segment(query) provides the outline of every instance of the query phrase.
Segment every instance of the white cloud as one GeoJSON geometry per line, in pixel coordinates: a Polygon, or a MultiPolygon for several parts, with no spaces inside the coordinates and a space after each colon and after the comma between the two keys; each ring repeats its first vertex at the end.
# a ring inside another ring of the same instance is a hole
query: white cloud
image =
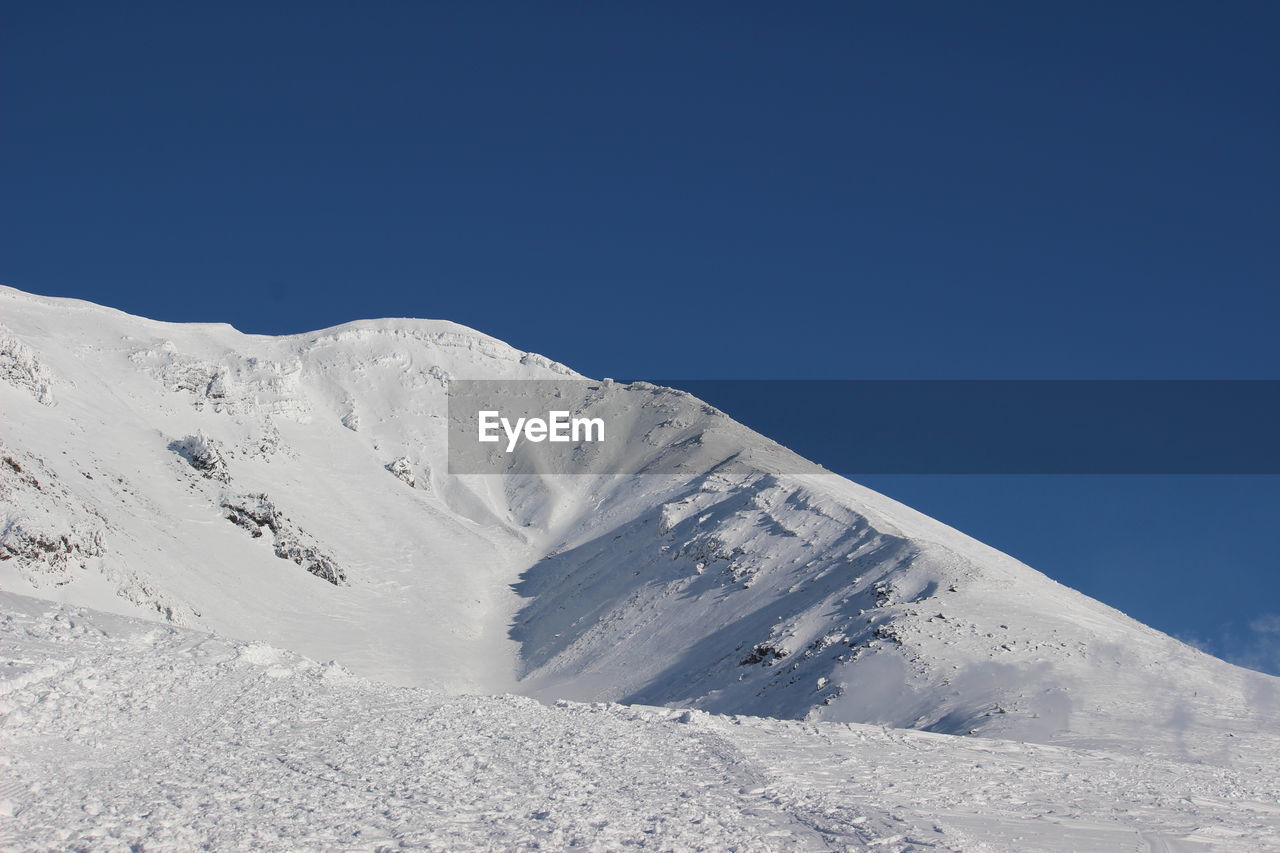
{"type": "Polygon", "coordinates": [[[1280,613],[1269,613],[1256,618],[1249,622],[1246,634],[1233,644],[1234,648],[1231,654],[1226,655],[1227,659],[1239,665],[1273,674],[1280,675],[1280,613]]]}

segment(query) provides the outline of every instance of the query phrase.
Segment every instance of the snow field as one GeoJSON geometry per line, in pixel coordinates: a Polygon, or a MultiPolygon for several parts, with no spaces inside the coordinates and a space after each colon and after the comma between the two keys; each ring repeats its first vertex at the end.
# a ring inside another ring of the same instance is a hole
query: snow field
{"type": "Polygon", "coordinates": [[[651,707],[569,703],[545,705],[524,697],[459,695],[379,684],[286,651],[0,592],[0,736],[5,744],[0,772],[0,847],[9,850],[621,850],[1260,850],[1280,848],[1280,796],[1273,760],[1229,768],[1111,753],[840,724],[766,720],[651,707]]]}

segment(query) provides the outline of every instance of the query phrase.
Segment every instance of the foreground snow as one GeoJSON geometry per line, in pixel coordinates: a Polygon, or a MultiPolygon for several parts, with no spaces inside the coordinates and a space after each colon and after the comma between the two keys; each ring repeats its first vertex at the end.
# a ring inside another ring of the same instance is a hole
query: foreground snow
{"type": "Polygon", "coordinates": [[[987,850],[1259,850],[1280,848],[1280,766],[1275,748],[1219,756],[1227,765],[836,723],[804,723],[635,706],[562,703],[552,706],[515,696],[452,696],[422,688],[389,687],[275,648],[0,592],[0,736],[0,848],[20,850],[237,849],[494,849],[987,850]]]}

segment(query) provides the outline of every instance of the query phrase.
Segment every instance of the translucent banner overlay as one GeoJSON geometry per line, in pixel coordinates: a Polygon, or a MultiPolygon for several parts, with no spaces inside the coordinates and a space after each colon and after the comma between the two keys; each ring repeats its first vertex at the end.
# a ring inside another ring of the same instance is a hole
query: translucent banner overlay
{"type": "Polygon", "coordinates": [[[814,472],[809,460],[842,474],[1280,474],[1280,380],[1097,381],[1093,380],[678,380],[656,383],[562,380],[454,380],[449,387],[449,469],[451,473],[676,474],[741,460],[780,474],[814,472]],[[481,412],[491,427],[501,440],[479,442],[481,412]],[[600,437],[586,430],[587,420],[602,427],[600,437]],[[538,421],[548,422],[547,437],[539,439],[538,421]]]}

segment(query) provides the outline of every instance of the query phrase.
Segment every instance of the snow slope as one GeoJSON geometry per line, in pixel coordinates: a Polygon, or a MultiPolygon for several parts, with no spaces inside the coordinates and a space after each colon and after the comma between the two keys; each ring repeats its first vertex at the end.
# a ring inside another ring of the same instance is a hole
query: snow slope
{"type": "Polygon", "coordinates": [[[680,392],[646,387],[638,397],[600,394],[594,404],[622,427],[625,440],[608,446],[619,469],[669,472],[638,476],[563,476],[516,452],[503,476],[445,474],[445,387],[449,379],[574,378],[572,370],[455,324],[420,320],[363,321],[313,333],[276,338],[244,335],[225,325],[156,323],[92,304],[0,292],[0,588],[64,602],[154,618],[337,661],[361,676],[452,692],[520,693],[546,699],[617,701],[796,719],[861,722],[1089,748],[1119,747],[1153,756],[1231,766],[1273,743],[1280,726],[1280,680],[1230,666],[1160,634],[925,516],[808,463],[680,392]]]}
{"type": "Polygon", "coordinates": [[[1069,851],[1199,850],[1256,851],[1280,847],[1280,787],[1274,752],[1243,757],[1231,767],[840,723],[803,723],[634,706],[561,702],[551,707],[517,696],[460,696],[375,683],[279,649],[0,592],[0,836],[3,850],[300,849],[866,850],[1069,851]]]}

